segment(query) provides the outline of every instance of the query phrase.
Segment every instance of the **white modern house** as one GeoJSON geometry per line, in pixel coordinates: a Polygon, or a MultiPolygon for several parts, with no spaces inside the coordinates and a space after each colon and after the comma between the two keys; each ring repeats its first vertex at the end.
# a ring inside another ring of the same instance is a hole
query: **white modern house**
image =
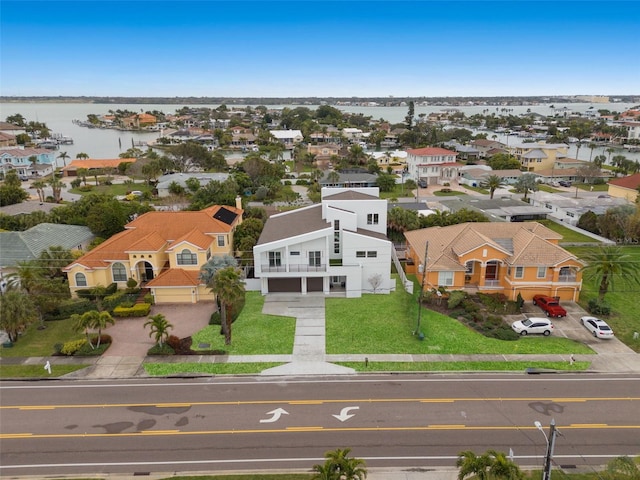
{"type": "Polygon", "coordinates": [[[271,130],[270,132],[273,137],[277,140],[284,144],[286,148],[291,148],[304,140],[303,133],[299,130],[293,130],[271,130]]]}
{"type": "Polygon", "coordinates": [[[388,293],[396,287],[391,277],[391,259],[393,246],[386,236],[387,218],[387,201],[379,198],[379,189],[375,187],[357,188],[321,188],[321,203],[269,217],[254,250],[255,277],[260,279],[262,294],[277,292],[322,292],[326,294],[333,292],[342,292],[348,297],[359,297],[364,293],[388,293]]]}

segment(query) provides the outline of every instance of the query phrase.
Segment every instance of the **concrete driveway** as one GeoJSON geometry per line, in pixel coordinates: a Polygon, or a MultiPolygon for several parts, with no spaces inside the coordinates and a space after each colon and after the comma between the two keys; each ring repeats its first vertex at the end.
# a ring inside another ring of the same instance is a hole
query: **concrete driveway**
{"type": "MultiPolygon", "coordinates": [[[[144,327],[144,323],[148,321],[147,317],[141,318],[122,318],[116,319],[116,324],[107,328],[104,332],[112,337],[112,344],[102,357],[116,356],[123,357],[135,357],[144,358],[147,354],[148,349],[152,347],[155,342],[149,335],[149,329],[144,327]]],[[[201,302],[197,304],[168,304],[152,306],[150,315],[162,313],[173,326],[169,333],[181,338],[190,336],[208,325],[210,316],[215,308],[215,302],[201,302]]]]}
{"type": "MultiPolygon", "coordinates": [[[[586,345],[593,349],[597,354],[611,354],[636,353],[617,338],[607,339],[599,339],[594,337],[580,322],[580,318],[590,314],[575,302],[562,301],[561,303],[567,312],[567,316],[562,318],[552,318],[555,329],[554,335],[561,336],[577,341],[586,345]]],[[[525,304],[522,311],[524,315],[519,315],[519,320],[532,317],[546,317],[545,313],[542,309],[528,301],[525,304]]]]}

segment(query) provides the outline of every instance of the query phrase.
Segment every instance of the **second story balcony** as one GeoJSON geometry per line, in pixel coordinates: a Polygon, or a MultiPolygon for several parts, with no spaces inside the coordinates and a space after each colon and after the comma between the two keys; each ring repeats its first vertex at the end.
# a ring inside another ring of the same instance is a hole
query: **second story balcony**
{"type": "Polygon", "coordinates": [[[325,264],[310,265],[302,264],[278,265],[261,264],[261,271],[267,273],[273,273],[296,272],[323,272],[327,271],[327,265],[325,264]]]}

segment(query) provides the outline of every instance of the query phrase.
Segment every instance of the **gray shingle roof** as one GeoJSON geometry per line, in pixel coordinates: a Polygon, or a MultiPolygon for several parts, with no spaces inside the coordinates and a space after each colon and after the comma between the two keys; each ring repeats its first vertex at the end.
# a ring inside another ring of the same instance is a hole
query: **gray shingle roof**
{"type": "Polygon", "coordinates": [[[259,245],[296,236],[315,231],[331,228],[331,224],[322,219],[322,206],[319,204],[269,217],[257,243],[259,245]]]}

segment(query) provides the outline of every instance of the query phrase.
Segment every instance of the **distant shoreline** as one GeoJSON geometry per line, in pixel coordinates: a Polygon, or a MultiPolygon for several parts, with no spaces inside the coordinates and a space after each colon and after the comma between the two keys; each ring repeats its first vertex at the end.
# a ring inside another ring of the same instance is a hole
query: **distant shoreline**
{"type": "Polygon", "coordinates": [[[350,105],[384,107],[404,106],[410,102],[420,104],[449,106],[480,105],[526,105],[564,103],[589,103],[593,104],[604,103],[640,103],[640,95],[622,95],[596,96],[544,96],[464,97],[284,97],[126,97],[116,96],[112,97],[34,96],[0,96],[0,103],[58,103],[81,104],[139,104],[200,105],[222,104],[231,105],[296,105],[300,106],[313,105],[350,105]]]}

